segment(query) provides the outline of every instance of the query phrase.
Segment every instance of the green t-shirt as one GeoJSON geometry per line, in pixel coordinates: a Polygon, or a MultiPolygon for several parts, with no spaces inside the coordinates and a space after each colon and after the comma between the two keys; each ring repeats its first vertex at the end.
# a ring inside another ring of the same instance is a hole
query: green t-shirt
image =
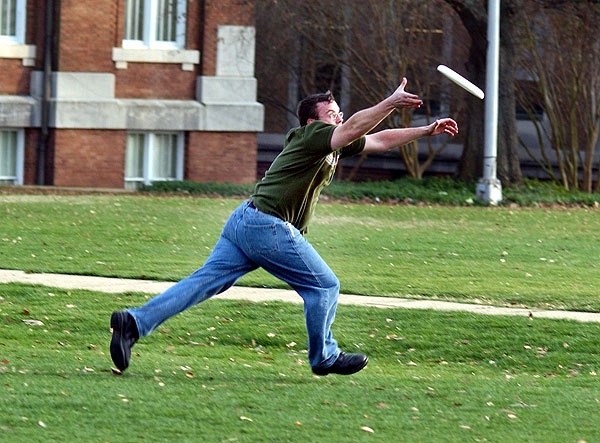
{"type": "Polygon", "coordinates": [[[261,211],[275,216],[291,223],[304,234],[307,230],[307,225],[313,213],[320,194],[323,188],[331,182],[339,159],[359,154],[365,147],[365,136],[347,146],[332,152],[330,142],[335,126],[321,121],[315,121],[310,124],[293,129],[287,134],[282,152],[275,159],[265,174],[264,178],[257,184],[251,198],[255,206],[261,211]]]}

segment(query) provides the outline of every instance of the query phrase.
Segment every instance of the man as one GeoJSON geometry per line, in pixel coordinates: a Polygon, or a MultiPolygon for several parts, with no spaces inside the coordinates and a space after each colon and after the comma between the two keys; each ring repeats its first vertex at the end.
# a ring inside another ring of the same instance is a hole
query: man
{"type": "Polygon", "coordinates": [[[423,103],[416,95],[405,92],[407,81],[405,77],[397,90],[387,98],[376,105],[358,112],[345,121],[338,105],[330,93],[312,95],[299,102],[298,113],[301,126],[290,131],[286,137],[284,147],[256,187],[249,201],[245,201],[231,214],[210,256],[202,267],[141,307],[113,313],[111,317],[112,338],[110,346],[111,357],[119,370],[124,371],[129,365],[132,347],[139,338],[148,335],[165,320],[190,307],[226,290],[245,274],[260,267],[289,284],[303,298],[308,342],[308,360],[314,373],[323,376],[330,373],[351,374],[359,371],[367,365],[368,357],[362,354],[346,354],[339,349],[330,329],[334,319],[340,286],[337,277],[305,238],[307,227],[322,189],[331,182],[339,158],[366,152],[386,151],[425,136],[445,134],[452,136],[458,132],[457,123],[449,118],[438,120],[428,126],[384,130],[367,134],[397,108],[418,108],[423,103]]]}

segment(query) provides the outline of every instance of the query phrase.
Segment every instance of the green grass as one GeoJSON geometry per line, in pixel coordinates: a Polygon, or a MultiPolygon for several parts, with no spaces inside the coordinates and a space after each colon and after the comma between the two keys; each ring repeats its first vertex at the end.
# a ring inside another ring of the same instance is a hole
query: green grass
{"type": "MultiPolygon", "coordinates": [[[[431,206],[335,203],[321,202],[307,237],[339,277],[343,292],[368,295],[428,298],[500,305],[567,309],[600,312],[600,273],[598,269],[600,220],[597,209],[585,207],[536,208],[431,206]]],[[[52,272],[169,280],[176,281],[190,274],[206,260],[228,215],[241,202],[241,198],[224,198],[88,195],[10,195],[0,195],[0,268],[24,270],[34,272],[52,272]]],[[[260,270],[242,278],[240,285],[286,287],[283,283],[260,270]]]]}
{"type": "MultiPolygon", "coordinates": [[[[148,297],[140,294],[108,294],[11,284],[0,285],[0,431],[3,441],[349,441],[599,441],[600,435],[596,422],[600,408],[600,324],[413,310],[392,310],[339,306],[333,331],[343,350],[367,352],[371,361],[364,371],[349,377],[313,377],[306,361],[304,318],[298,305],[212,300],[174,317],[136,345],[131,366],[122,377],[111,372],[108,320],[111,310],[143,304],[148,297]],[[26,324],[23,320],[41,320],[40,326],[26,324]]],[[[339,276],[343,292],[600,311],[598,266],[600,221],[596,208],[502,208],[321,203],[307,237],[339,276]]],[[[242,198],[221,198],[85,195],[15,195],[0,194],[0,268],[156,279],[178,280],[202,265],[218,237],[222,224],[242,198]]],[[[283,287],[280,282],[259,270],[240,281],[245,285],[283,287]]],[[[453,192],[436,190],[434,181],[423,194],[453,192]]]]}
{"type": "Polygon", "coordinates": [[[600,408],[599,360],[600,325],[575,322],[410,310],[388,310],[340,306],[333,331],[344,349],[366,351],[371,361],[364,371],[349,377],[312,377],[306,361],[304,321],[300,307],[291,304],[238,302],[213,299],[164,323],[155,333],[136,344],[130,368],[121,376],[111,373],[108,320],[111,310],[144,303],[146,296],[135,294],[106,294],[10,284],[0,286],[0,430],[3,441],[291,441],[550,441],[599,441],[597,419],[600,408]],[[42,326],[27,325],[23,320],[41,320],[42,326]]]}

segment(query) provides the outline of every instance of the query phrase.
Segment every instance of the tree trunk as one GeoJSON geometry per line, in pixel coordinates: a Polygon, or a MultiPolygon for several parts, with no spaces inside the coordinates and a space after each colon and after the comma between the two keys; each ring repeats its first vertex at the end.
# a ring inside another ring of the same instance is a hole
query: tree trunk
{"type": "MultiPolygon", "coordinates": [[[[481,3],[473,0],[446,0],[456,10],[471,38],[471,45],[466,66],[467,75],[475,85],[484,86],[487,48],[487,12],[481,3]]],[[[482,176],[484,136],[484,101],[469,94],[467,102],[466,129],[466,138],[458,169],[458,179],[464,181],[472,181],[482,176]]]]}
{"type": "Polygon", "coordinates": [[[505,0],[501,5],[500,73],[499,78],[499,109],[498,148],[497,169],[499,178],[504,186],[512,184],[520,184],[523,180],[518,153],[518,141],[516,121],[516,100],[514,79],[515,65],[515,29],[517,18],[517,6],[514,1],[505,0]]]}
{"type": "MultiPolygon", "coordinates": [[[[482,176],[483,164],[484,130],[484,102],[470,94],[467,101],[466,130],[466,137],[458,169],[458,179],[462,181],[472,181],[482,176]]],[[[485,57],[481,57],[472,47],[466,67],[469,78],[473,79],[473,83],[480,85],[485,85],[485,57]]]]}
{"type": "MultiPolygon", "coordinates": [[[[516,124],[514,77],[514,59],[515,53],[513,28],[516,17],[517,1],[504,0],[502,4],[501,12],[500,73],[499,95],[498,150],[497,155],[498,175],[504,185],[522,182],[522,177],[518,155],[518,144],[516,124]]],[[[475,84],[484,86],[486,82],[487,46],[487,25],[488,21],[487,2],[472,0],[445,0],[457,13],[471,38],[471,46],[466,66],[467,74],[475,84]]],[[[466,139],[458,170],[458,179],[465,181],[472,181],[482,176],[484,141],[484,102],[470,95],[468,101],[466,139]]]]}

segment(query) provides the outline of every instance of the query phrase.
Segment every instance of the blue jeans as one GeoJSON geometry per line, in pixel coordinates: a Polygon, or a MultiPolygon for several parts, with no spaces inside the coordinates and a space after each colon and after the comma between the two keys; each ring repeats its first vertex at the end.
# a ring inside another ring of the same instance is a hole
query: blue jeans
{"type": "Polygon", "coordinates": [[[312,367],[328,367],[334,363],[340,352],[330,329],[334,320],[339,291],[339,282],[334,273],[305,238],[293,225],[278,218],[261,212],[244,202],[229,217],[211,254],[203,266],[187,277],[152,299],[146,305],[127,311],[134,317],[140,337],[148,335],[164,321],[188,308],[228,289],[240,278],[247,273],[261,267],[276,277],[284,281],[297,291],[304,301],[304,312],[308,337],[308,359],[312,367]]]}

